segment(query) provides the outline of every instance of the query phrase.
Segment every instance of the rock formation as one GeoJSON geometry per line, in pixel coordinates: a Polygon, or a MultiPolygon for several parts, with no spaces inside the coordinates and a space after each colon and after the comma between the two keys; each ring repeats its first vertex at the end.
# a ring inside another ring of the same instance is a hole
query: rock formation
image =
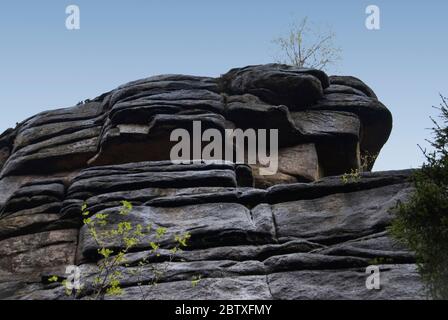
{"type": "MultiPolygon", "coordinates": [[[[392,131],[392,115],[368,86],[354,77],[336,76],[328,77],[323,71],[273,64],[234,69],[218,78],[177,75],[162,75],[132,82],[73,107],[43,112],[24,121],[0,135],[0,299],[65,299],[64,288],[47,280],[49,275],[63,275],[66,265],[78,265],[89,280],[95,275],[98,247],[82,224],[81,207],[85,202],[91,213],[108,213],[112,219],[111,228],[121,220],[117,212],[121,200],[130,201],[134,207],[129,217],[135,222],[169,227],[168,233],[187,232],[191,233],[190,245],[171,262],[166,254],[154,257],[147,242],[139,243],[127,257],[127,277],[121,282],[125,292],[118,299],[139,299],[140,286],[130,271],[146,256],[151,264],[165,264],[166,270],[157,286],[142,286],[150,299],[414,299],[425,297],[412,254],[391,239],[385,230],[393,217],[390,210],[398,201],[404,201],[412,191],[408,171],[370,172],[375,159],[392,131]],[[255,166],[225,162],[196,161],[190,164],[173,164],[170,160],[170,134],[174,128],[192,129],[192,122],[200,120],[204,128],[279,129],[279,172],[272,176],[260,176],[255,166]],[[366,266],[380,263],[382,290],[366,290],[366,266]],[[364,171],[358,179],[345,181],[339,176],[352,170],[364,171]],[[202,279],[196,287],[191,286],[191,275],[200,275],[202,279]]],[[[119,244],[110,243],[112,249],[119,244]]]]}

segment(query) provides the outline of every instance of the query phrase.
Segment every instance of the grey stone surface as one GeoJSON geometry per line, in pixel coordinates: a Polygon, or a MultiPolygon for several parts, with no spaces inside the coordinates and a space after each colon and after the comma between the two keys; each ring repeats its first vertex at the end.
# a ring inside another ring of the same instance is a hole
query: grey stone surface
{"type": "Polygon", "coordinates": [[[391,208],[395,207],[398,201],[405,201],[410,194],[412,189],[404,185],[393,185],[380,188],[342,194],[335,194],[312,200],[303,200],[272,205],[271,209],[277,226],[277,238],[300,238],[323,243],[334,243],[357,238],[385,230],[392,218],[391,208]]]}
{"type": "MultiPolygon", "coordinates": [[[[413,170],[368,173],[372,166],[361,168],[361,158],[368,155],[374,160],[388,138],[392,127],[392,116],[370,87],[357,78],[345,76],[327,76],[323,71],[276,64],[268,64],[233,69],[218,78],[177,75],[161,75],[130,82],[76,106],[43,112],[23,121],[0,135],[0,299],[49,300],[69,299],[61,283],[66,277],[66,266],[76,264],[80,269],[84,290],[78,299],[94,299],[92,285],[98,274],[99,246],[83,224],[81,209],[84,202],[94,222],[99,213],[108,213],[108,224],[98,229],[110,230],[121,222],[166,227],[168,233],[161,239],[154,239],[154,233],[145,237],[120,262],[122,295],[104,297],[110,299],[422,299],[427,297],[415,266],[415,255],[392,239],[386,230],[393,216],[389,209],[407,198],[413,190],[410,180],[413,170]],[[257,172],[261,164],[235,164],[230,161],[195,161],[189,164],[173,164],[170,159],[172,129],[182,128],[191,133],[193,121],[201,121],[203,131],[212,127],[222,132],[227,129],[277,129],[279,136],[279,172],[271,176],[261,176],[257,172]],[[372,264],[381,268],[381,290],[367,290],[365,268],[372,264]],[[175,253],[168,251],[174,245],[174,235],[191,233],[187,248],[175,253]],[[123,199],[132,202],[133,209],[127,217],[118,214],[123,199]],[[340,175],[358,169],[359,178],[346,181],[340,175]],[[161,249],[155,255],[150,245],[151,239],[161,243],[161,249]],[[149,285],[155,278],[157,270],[157,286],[149,285]],[[52,276],[59,277],[56,283],[49,281],[52,276]]],[[[108,239],[104,247],[111,248],[113,257],[123,245],[118,239],[108,239]]]]}
{"type": "Polygon", "coordinates": [[[47,268],[52,268],[58,265],[70,265],[74,264],[78,232],[75,228],[67,230],[58,230],[40,233],[33,233],[12,238],[10,238],[0,241],[0,279],[8,279],[11,275],[41,272],[47,268]]]}
{"type": "Polygon", "coordinates": [[[427,296],[423,287],[416,269],[415,265],[402,264],[402,265],[380,265],[380,290],[370,290],[366,288],[366,282],[368,275],[364,269],[332,270],[312,271],[302,271],[279,273],[268,276],[269,287],[274,299],[285,300],[313,300],[317,299],[322,300],[425,300],[427,296]]]}
{"type": "Polygon", "coordinates": [[[335,256],[352,256],[368,258],[370,262],[395,263],[415,263],[415,257],[413,253],[408,250],[401,244],[388,235],[387,231],[376,234],[370,235],[365,237],[345,242],[341,244],[337,244],[326,248],[313,250],[313,253],[323,254],[335,256]]]}
{"type": "Polygon", "coordinates": [[[301,109],[314,102],[323,95],[323,89],[328,87],[328,78],[323,72],[315,70],[282,65],[271,64],[267,65],[251,66],[243,68],[233,69],[223,76],[224,86],[227,92],[234,94],[252,94],[257,96],[269,103],[276,105],[285,105],[292,109],[301,109]]]}
{"type": "MultiPolygon", "coordinates": [[[[132,220],[134,224],[145,226],[151,225],[155,230],[159,227],[169,227],[166,235],[161,241],[162,246],[167,247],[174,245],[174,235],[191,234],[190,248],[206,248],[212,246],[216,243],[237,244],[264,243],[273,242],[274,233],[274,227],[271,215],[260,211],[251,213],[247,208],[239,204],[223,203],[221,204],[208,204],[169,208],[145,207],[147,206],[134,207],[129,216],[124,217],[118,214],[118,208],[109,209],[99,212],[109,215],[107,227],[98,227],[99,233],[110,229],[116,229],[119,222],[132,220]]],[[[80,248],[84,256],[95,256],[99,247],[90,234],[87,227],[83,226],[80,233],[80,248]]],[[[158,241],[151,235],[140,242],[137,247],[141,249],[149,249],[149,241],[158,241]]],[[[124,245],[118,241],[109,241],[106,246],[114,249],[124,245]]]]}
{"type": "MultiPolygon", "coordinates": [[[[194,300],[268,300],[272,299],[266,280],[266,276],[244,276],[246,277],[222,278],[217,278],[203,279],[197,286],[193,287],[191,281],[179,281],[168,283],[162,283],[156,286],[143,286],[144,297],[148,300],[186,300],[184,299],[194,300]]],[[[141,300],[142,295],[140,289],[136,287],[131,287],[124,290],[124,294],[117,297],[112,297],[112,299],[129,300],[141,300]]]]}

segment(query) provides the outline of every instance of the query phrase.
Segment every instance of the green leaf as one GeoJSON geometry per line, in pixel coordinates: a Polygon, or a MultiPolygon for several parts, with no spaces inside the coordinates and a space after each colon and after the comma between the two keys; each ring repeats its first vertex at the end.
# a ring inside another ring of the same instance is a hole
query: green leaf
{"type": "Polygon", "coordinates": [[[159,248],[160,247],[159,244],[154,243],[156,242],[150,242],[150,245],[153,250],[153,252],[157,251],[159,248]]]}
{"type": "Polygon", "coordinates": [[[123,239],[125,244],[125,245],[127,248],[131,248],[137,245],[138,243],[138,239],[136,238],[125,238],[123,239]]]}
{"type": "Polygon", "coordinates": [[[167,232],[167,228],[161,227],[160,227],[156,229],[156,235],[157,239],[159,239],[163,237],[166,233],[167,232]]]}
{"type": "Polygon", "coordinates": [[[190,233],[184,233],[186,234],[179,236],[181,235],[175,235],[175,241],[179,243],[182,247],[187,247],[187,242],[191,237],[190,233]]]}
{"type": "Polygon", "coordinates": [[[123,200],[122,202],[121,200],[122,205],[122,209],[121,207],[119,214],[122,215],[126,216],[127,215],[131,212],[133,207],[132,203],[131,203],[127,201],[123,200]]]}
{"type": "Polygon", "coordinates": [[[106,259],[110,257],[111,254],[113,254],[113,250],[105,248],[100,248],[102,249],[98,249],[98,253],[106,259]]]}
{"type": "Polygon", "coordinates": [[[107,219],[108,215],[109,214],[103,214],[99,213],[97,214],[96,214],[95,218],[100,220],[104,220],[107,219]]]}
{"type": "Polygon", "coordinates": [[[197,276],[194,276],[192,279],[191,283],[193,288],[197,286],[201,280],[201,275],[197,276]]]}

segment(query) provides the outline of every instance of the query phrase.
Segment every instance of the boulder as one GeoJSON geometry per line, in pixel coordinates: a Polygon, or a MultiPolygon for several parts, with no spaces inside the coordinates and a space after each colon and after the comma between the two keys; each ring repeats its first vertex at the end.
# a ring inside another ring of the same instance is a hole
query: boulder
{"type": "Polygon", "coordinates": [[[226,74],[222,76],[221,80],[224,91],[233,94],[252,94],[257,96],[268,103],[276,105],[285,105],[291,110],[302,109],[315,102],[323,95],[323,90],[330,84],[327,75],[321,71],[277,64],[267,64],[233,69],[226,74]]]}
{"type": "Polygon", "coordinates": [[[361,92],[367,96],[372,98],[377,99],[377,97],[373,90],[368,86],[361,80],[355,77],[351,76],[330,76],[329,79],[331,86],[337,85],[341,86],[345,86],[361,92]]]}

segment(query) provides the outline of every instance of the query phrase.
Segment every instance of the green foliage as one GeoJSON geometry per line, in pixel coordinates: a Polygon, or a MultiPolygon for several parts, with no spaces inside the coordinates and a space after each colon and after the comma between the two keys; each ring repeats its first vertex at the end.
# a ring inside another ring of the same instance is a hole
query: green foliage
{"type": "Polygon", "coordinates": [[[371,169],[373,166],[378,156],[378,153],[371,153],[367,151],[364,151],[360,158],[360,171],[362,172],[371,171],[371,169]]]}
{"type": "Polygon", "coordinates": [[[122,208],[120,210],[119,214],[125,216],[127,216],[132,210],[132,204],[129,202],[124,200],[120,203],[122,203],[122,208]]]}
{"type": "Polygon", "coordinates": [[[360,181],[361,177],[361,175],[360,170],[356,169],[352,169],[349,173],[344,173],[346,174],[342,175],[341,179],[344,184],[352,183],[360,181]]]}
{"type": "Polygon", "coordinates": [[[440,106],[442,125],[433,120],[434,126],[433,131],[435,140],[429,141],[434,150],[430,152],[423,150],[427,162],[414,175],[415,192],[407,203],[400,203],[396,209],[396,217],[390,229],[391,233],[416,253],[419,270],[430,294],[436,299],[448,299],[448,108],[447,99],[442,96],[442,102],[440,106]]]}
{"type": "Polygon", "coordinates": [[[48,278],[48,282],[52,283],[53,282],[58,282],[59,280],[58,276],[52,275],[54,276],[52,276],[48,278]]]}
{"type": "Polygon", "coordinates": [[[274,39],[273,41],[279,48],[281,57],[276,62],[281,63],[288,64],[300,67],[312,68],[324,70],[331,65],[335,64],[341,60],[341,48],[336,45],[336,34],[329,28],[316,25],[310,22],[306,16],[297,24],[291,25],[290,30],[285,36],[274,39]]]}
{"type": "Polygon", "coordinates": [[[361,180],[361,176],[362,172],[370,171],[374,164],[376,159],[377,159],[378,153],[375,154],[367,152],[363,152],[363,153],[360,158],[360,168],[358,169],[352,169],[348,172],[341,176],[341,179],[344,184],[359,182],[361,180]]]}
{"type": "Polygon", "coordinates": [[[192,286],[193,288],[195,287],[200,283],[201,279],[201,275],[197,276],[193,276],[192,280],[191,281],[192,286]]]}
{"type": "MultiPolygon", "coordinates": [[[[102,258],[98,263],[99,272],[93,282],[94,299],[103,299],[105,295],[114,296],[121,295],[123,291],[120,284],[124,276],[121,270],[121,266],[126,262],[126,254],[139,245],[147,241],[148,246],[153,250],[149,251],[156,256],[160,256],[159,252],[161,245],[158,241],[161,241],[168,232],[168,229],[164,227],[159,227],[155,230],[154,235],[155,241],[148,241],[153,230],[152,225],[144,226],[140,224],[133,225],[131,221],[124,220],[118,223],[115,229],[107,228],[109,225],[108,219],[110,214],[97,213],[93,219],[85,203],[81,209],[84,223],[93,239],[98,247],[98,255],[102,258]],[[116,244],[118,239],[118,249],[112,249],[108,246],[112,243],[116,244]]],[[[153,277],[149,284],[155,285],[163,275],[165,270],[160,270],[155,266],[148,263],[148,258],[144,258],[139,263],[137,269],[129,272],[131,275],[138,277],[138,285],[141,291],[142,299],[146,299],[146,294],[142,288],[143,284],[141,278],[144,267],[148,267],[152,273],[153,277]]],[[[189,233],[181,235],[175,235],[174,240],[175,244],[173,248],[169,249],[170,254],[169,262],[173,261],[173,255],[180,251],[182,247],[187,247],[187,242],[191,237],[189,233]]],[[[119,210],[118,214],[124,218],[128,216],[132,211],[133,207],[131,203],[127,201],[121,201],[122,206],[119,210]]]]}
{"type": "Polygon", "coordinates": [[[167,230],[168,229],[161,227],[160,227],[156,229],[156,235],[157,239],[159,239],[163,237],[166,234],[167,230]]]}
{"type": "Polygon", "coordinates": [[[183,235],[175,235],[175,241],[182,247],[187,247],[187,242],[190,238],[192,236],[188,233],[187,233],[183,235]]]}
{"type": "Polygon", "coordinates": [[[61,283],[62,285],[65,289],[65,294],[68,296],[73,296],[74,298],[78,297],[81,293],[81,290],[74,291],[73,289],[69,287],[68,282],[67,280],[63,280],[61,283]]]}

